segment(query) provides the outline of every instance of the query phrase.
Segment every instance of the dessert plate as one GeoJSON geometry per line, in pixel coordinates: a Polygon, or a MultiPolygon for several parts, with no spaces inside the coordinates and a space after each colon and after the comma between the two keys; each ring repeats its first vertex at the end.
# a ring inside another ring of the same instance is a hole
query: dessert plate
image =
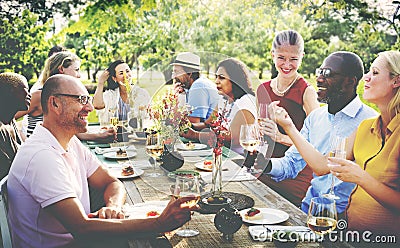
{"type": "Polygon", "coordinates": [[[207,145],[198,143],[191,143],[191,146],[188,145],[189,143],[184,144],[180,143],[181,144],[177,144],[176,147],[179,150],[199,150],[207,148],[207,145]]]}
{"type": "Polygon", "coordinates": [[[106,158],[111,159],[128,159],[136,156],[137,154],[137,152],[132,150],[126,150],[126,152],[127,156],[119,156],[118,157],[117,152],[111,152],[105,153],[102,155],[106,158]]]}
{"type": "Polygon", "coordinates": [[[240,211],[240,215],[242,216],[243,223],[244,222],[251,224],[260,224],[258,225],[265,224],[275,224],[280,223],[286,221],[289,217],[289,215],[285,212],[281,210],[269,208],[258,208],[262,214],[262,218],[261,219],[253,220],[249,220],[244,217],[246,213],[250,208],[240,211]]]}
{"type": "Polygon", "coordinates": [[[110,168],[108,169],[110,173],[110,174],[120,179],[133,178],[135,178],[140,176],[145,172],[142,170],[137,168],[133,168],[135,173],[131,175],[126,176],[122,175],[122,168],[110,168]]]}

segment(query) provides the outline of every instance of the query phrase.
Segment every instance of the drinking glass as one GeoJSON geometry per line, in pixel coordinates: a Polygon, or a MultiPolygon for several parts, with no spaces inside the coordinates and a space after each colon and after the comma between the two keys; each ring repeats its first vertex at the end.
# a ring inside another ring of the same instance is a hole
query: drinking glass
{"type": "Polygon", "coordinates": [[[321,196],[319,197],[315,197],[311,199],[310,205],[308,213],[307,222],[308,227],[314,232],[318,234],[323,235],[332,232],[336,228],[337,222],[337,212],[336,207],[335,200],[329,197],[321,196]]]}
{"type": "MultiPolygon", "coordinates": [[[[330,157],[342,158],[345,159],[346,157],[346,138],[344,137],[337,136],[333,136],[330,141],[330,151],[328,155],[330,157]]],[[[334,191],[334,187],[336,178],[331,172],[331,187],[329,192],[323,195],[325,196],[334,199],[339,199],[339,197],[335,195],[334,191]]],[[[328,160],[328,166],[338,166],[338,164],[334,164],[334,163],[328,160]]]]}
{"type": "Polygon", "coordinates": [[[154,163],[153,172],[151,173],[147,173],[147,176],[152,177],[158,177],[162,174],[156,172],[157,164],[157,159],[162,155],[164,148],[163,143],[161,137],[158,133],[153,133],[155,134],[147,134],[146,141],[146,153],[154,159],[154,163]]]}
{"type": "MultiPolygon", "coordinates": [[[[247,125],[242,125],[241,124],[239,141],[241,146],[250,153],[250,156],[255,152],[260,144],[261,139],[260,137],[260,133],[257,125],[255,124],[245,124],[247,125]]],[[[244,164],[247,168],[247,172],[252,173],[257,173],[262,172],[252,168],[254,164],[244,164]]]]}
{"type": "Polygon", "coordinates": [[[263,122],[265,122],[268,118],[269,120],[268,108],[268,104],[266,103],[261,103],[259,104],[258,113],[258,122],[259,126],[263,126],[263,122]]]}
{"type": "MultiPolygon", "coordinates": [[[[188,207],[190,208],[195,206],[200,199],[200,192],[199,175],[190,175],[190,177],[178,176],[177,175],[173,194],[175,198],[179,198],[187,196],[193,196],[197,197],[193,200],[188,201],[181,204],[181,207],[188,207]]],[[[185,228],[181,229],[176,232],[177,235],[183,237],[192,237],[198,235],[200,231],[193,229],[189,228],[188,224],[185,224],[185,228]]]]}

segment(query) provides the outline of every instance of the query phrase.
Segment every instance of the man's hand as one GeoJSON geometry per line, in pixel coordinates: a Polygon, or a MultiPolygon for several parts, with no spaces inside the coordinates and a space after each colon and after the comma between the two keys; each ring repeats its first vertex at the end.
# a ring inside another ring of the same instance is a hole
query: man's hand
{"type": "Polygon", "coordinates": [[[191,219],[191,215],[190,211],[199,209],[197,206],[189,208],[188,206],[181,207],[182,203],[195,199],[195,196],[189,196],[183,197],[178,199],[172,198],[165,209],[157,219],[157,221],[159,224],[160,232],[166,232],[174,230],[180,227],[184,224],[191,219]]]}
{"type": "Polygon", "coordinates": [[[98,133],[98,136],[97,141],[104,142],[108,143],[113,141],[117,139],[117,134],[114,128],[112,127],[110,127],[106,129],[102,129],[100,133],[98,133]]]}
{"type": "Polygon", "coordinates": [[[88,216],[90,218],[111,219],[124,219],[125,217],[124,213],[120,209],[112,207],[104,207],[99,210],[93,213],[89,213],[88,216]]]}

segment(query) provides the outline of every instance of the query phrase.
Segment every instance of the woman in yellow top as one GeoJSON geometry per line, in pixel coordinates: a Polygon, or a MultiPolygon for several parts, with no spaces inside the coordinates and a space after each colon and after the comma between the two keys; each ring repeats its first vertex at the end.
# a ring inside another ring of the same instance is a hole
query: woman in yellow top
{"type": "Polygon", "coordinates": [[[340,164],[340,166],[329,166],[333,174],[343,181],[352,182],[357,184],[350,197],[347,209],[348,229],[362,231],[369,230],[374,234],[399,235],[400,227],[400,113],[400,51],[386,51],[379,54],[372,64],[369,72],[364,76],[365,82],[363,98],[370,102],[376,104],[381,113],[377,118],[369,119],[361,123],[355,136],[353,149],[349,149],[347,158],[353,161],[335,158],[329,158],[332,162],[340,164]]]}

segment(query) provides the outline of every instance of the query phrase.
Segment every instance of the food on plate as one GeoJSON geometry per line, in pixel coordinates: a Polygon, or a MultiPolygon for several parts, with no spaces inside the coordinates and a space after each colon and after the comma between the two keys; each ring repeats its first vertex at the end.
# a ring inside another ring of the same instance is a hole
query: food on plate
{"type": "Polygon", "coordinates": [[[263,218],[263,216],[260,210],[255,208],[253,208],[249,209],[244,215],[245,219],[250,220],[259,220],[263,218]]]}
{"type": "Polygon", "coordinates": [[[203,168],[208,169],[212,169],[213,162],[210,160],[205,160],[203,163],[203,168]]]}
{"type": "Polygon", "coordinates": [[[195,144],[193,144],[190,140],[187,144],[186,142],[186,148],[189,149],[194,149],[195,148],[195,144]]]}
{"type": "Polygon", "coordinates": [[[135,173],[133,167],[129,165],[124,167],[123,166],[121,174],[124,176],[129,176],[134,174],[135,173]]]}
{"type": "Polygon", "coordinates": [[[207,199],[207,203],[210,204],[224,204],[228,202],[226,197],[208,197],[207,199]]]}
{"type": "Polygon", "coordinates": [[[156,211],[153,210],[146,213],[147,218],[148,217],[157,217],[161,214],[156,211]]]}
{"type": "Polygon", "coordinates": [[[116,153],[116,156],[119,157],[127,157],[127,153],[126,150],[122,150],[120,147],[119,149],[116,153]]]}

